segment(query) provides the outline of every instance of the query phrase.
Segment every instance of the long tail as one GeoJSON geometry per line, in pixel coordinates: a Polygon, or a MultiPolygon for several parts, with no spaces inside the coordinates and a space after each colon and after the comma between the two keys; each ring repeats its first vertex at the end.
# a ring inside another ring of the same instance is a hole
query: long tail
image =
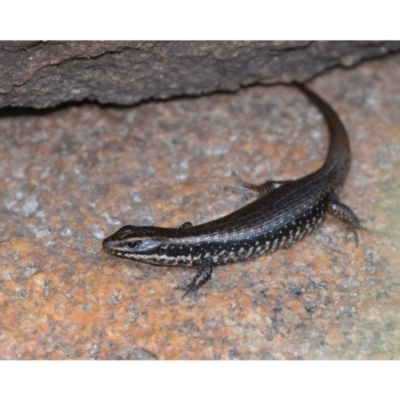
{"type": "Polygon", "coordinates": [[[335,110],[323,99],[317,94],[306,86],[297,82],[292,83],[309,98],[318,108],[324,116],[329,130],[329,146],[327,156],[325,162],[319,171],[328,174],[332,173],[333,170],[337,176],[332,179],[337,184],[341,185],[347,175],[351,161],[351,151],[347,132],[343,124],[335,110]]]}

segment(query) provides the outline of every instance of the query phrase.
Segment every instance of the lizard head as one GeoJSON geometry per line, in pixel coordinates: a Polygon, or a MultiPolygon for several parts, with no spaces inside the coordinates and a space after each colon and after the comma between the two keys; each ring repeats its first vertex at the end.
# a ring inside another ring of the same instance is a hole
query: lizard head
{"type": "Polygon", "coordinates": [[[107,253],[115,255],[139,260],[151,255],[160,254],[165,249],[168,239],[160,234],[162,229],[163,228],[151,227],[140,227],[129,225],[121,228],[116,232],[103,240],[102,247],[107,253]]]}

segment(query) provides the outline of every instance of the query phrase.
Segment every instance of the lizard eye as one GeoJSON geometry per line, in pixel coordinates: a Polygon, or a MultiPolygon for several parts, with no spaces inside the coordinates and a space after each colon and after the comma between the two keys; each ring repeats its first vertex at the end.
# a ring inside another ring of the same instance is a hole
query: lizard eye
{"type": "Polygon", "coordinates": [[[135,242],[130,242],[126,243],[126,246],[131,249],[135,249],[140,245],[142,241],[133,241],[135,242]]]}

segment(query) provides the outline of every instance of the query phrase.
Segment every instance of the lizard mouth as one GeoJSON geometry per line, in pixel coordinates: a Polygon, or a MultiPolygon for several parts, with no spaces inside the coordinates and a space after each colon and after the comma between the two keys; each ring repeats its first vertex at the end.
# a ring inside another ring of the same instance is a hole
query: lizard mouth
{"type": "MultiPolygon", "coordinates": [[[[121,243],[113,238],[113,236],[112,236],[105,238],[102,243],[103,250],[108,253],[110,254],[117,255],[121,255],[126,252],[125,245],[121,246],[121,243]]],[[[133,250],[133,248],[130,249],[133,250]]]]}

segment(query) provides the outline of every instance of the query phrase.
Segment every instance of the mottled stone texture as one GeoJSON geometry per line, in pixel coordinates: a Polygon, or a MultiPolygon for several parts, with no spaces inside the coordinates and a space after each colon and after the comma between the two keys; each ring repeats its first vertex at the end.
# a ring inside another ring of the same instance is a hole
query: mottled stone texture
{"type": "Polygon", "coordinates": [[[351,172],[339,197],[355,211],[370,232],[360,232],[360,243],[330,216],[315,233],[288,249],[252,261],[216,268],[211,281],[200,290],[198,299],[184,298],[173,287],[192,278],[194,269],[151,266],[106,255],[101,249],[101,240],[124,224],[178,226],[187,220],[197,224],[224,215],[251,200],[243,194],[228,189],[234,182],[233,171],[249,182],[300,177],[318,168],[325,157],[327,136],[320,112],[295,88],[282,86],[246,88],[234,93],[147,103],[127,108],[92,105],[64,106],[50,112],[16,112],[4,109],[0,118],[0,359],[392,359],[400,357],[400,235],[398,219],[400,212],[400,68],[400,56],[393,56],[382,61],[371,61],[351,70],[336,69],[315,80],[311,85],[335,107],[349,130],[353,156],[351,172]]]}
{"type": "Polygon", "coordinates": [[[233,91],[243,86],[264,82],[271,83],[290,82],[295,79],[303,81],[335,66],[351,66],[362,60],[400,50],[400,42],[192,42],[99,42],[0,42],[0,107],[13,106],[43,108],[71,101],[91,100],[106,104],[132,105],[143,100],[154,99],[163,99],[184,95],[196,95],[220,91],[233,91]]]}

